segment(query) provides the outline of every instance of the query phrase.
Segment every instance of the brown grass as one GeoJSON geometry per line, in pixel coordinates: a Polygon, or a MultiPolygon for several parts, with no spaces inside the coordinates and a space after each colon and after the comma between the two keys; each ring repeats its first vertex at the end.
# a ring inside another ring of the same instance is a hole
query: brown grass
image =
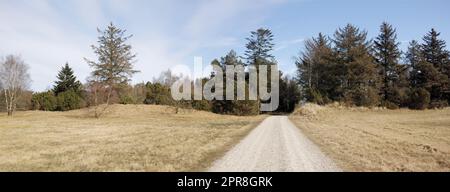
{"type": "Polygon", "coordinates": [[[399,110],[370,109],[360,108],[348,108],[336,106],[324,107],[308,104],[299,109],[290,117],[302,130],[306,134],[316,143],[346,171],[450,171],[450,108],[439,110],[416,111],[403,109],[399,110]]]}
{"type": "Polygon", "coordinates": [[[99,119],[91,118],[87,109],[68,112],[44,112],[36,111],[18,112],[12,119],[0,113],[0,171],[185,171],[202,170],[209,166],[213,160],[222,154],[245,135],[264,118],[263,116],[243,117],[220,115],[205,112],[185,110],[178,114],[174,114],[174,109],[166,106],[125,105],[113,105],[106,116],[99,119]]]}

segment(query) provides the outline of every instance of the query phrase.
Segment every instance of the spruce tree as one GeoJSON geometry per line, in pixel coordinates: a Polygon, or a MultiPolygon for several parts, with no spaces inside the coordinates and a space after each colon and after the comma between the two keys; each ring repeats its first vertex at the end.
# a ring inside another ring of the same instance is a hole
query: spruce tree
{"type": "Polygon", "coordinates": [[[435,75],[432,88],[430,88],[431,100],[434,103],[442,103],[443,100],[448,100],[449,84],[449,68],[450,63],[449,58],[449,51],[445,50],[446,44],[444,40],[439,39],[440,33],[434,29],[430,29],[432,30],[426,35],[423,38],[424,43],[422,45],[422,54],[426,62],[433,64],[428,67],[432,67],[436,68],[427,70],[429,72],[434,71],[438,71],[435,75]]]}
{"type": "MultiPolygon", "coordinates": [[[[111,23],[104,31],[97,29],[100,35],[98,38],[98,46],[93,45],[91,46],[97,56],[98,56],[97,61],[93,61],[85,59],[89,65],[93,70],[91,73],[91,83],[94,87],[95,92],[105,89],[106,95],[103,99],[106,106],[100,111],[95,110],[95,117],[99,117],[107,108],[110,102],[112,94],[119,84],[127,84],[131,79],[132,75],[140,71],[138,71],[133,69],[133,63],[136,56],[131,50],[133,47],[125,42],[133,35],[127,36],[125,34],[126,30],[122,30],[111,23]]],[[[98,106],[99,102],[99,98],[95,98],[95,106],[98,106]]]]}
{"type": "Polygon", "coordinates": [[[394,102],[394,93],[399,87],[399,82],[401,74],[399,63],[398,64],[401,54],[399,48],[399,44],[397,40],[396,30],[389,23],[383,22],[380,28],[380,33],[374,42],[374,54],[375,58],[380,74],[382,85],[380,86],[382,98],[384,102],[394,102]]]}
{"type": "Polygon", "coordinates": [[[338,81],[340,85],[337,92],[341,94],[341,100],[344,100],[347,104],[354,105],[359,105],[370,106],[377,105],[379,101],[377,82],[379,77],[374,62],[374,60],[370,53],[371,47],[371,43],[367,39],[367,31],[362,31],[358,28],[350,24],[348,24],[345,28],[340,28],[335,32],[333,41],[335,45],[334,50],[337,74],[338,81]]]}
{"type": "Polygon", "coordinates": [[[252,65],[256,65],[263,64],[267,61],[274,58],[274,56],[270,53],[273,49],[274,45],[273,40],[273,36],[272,32],[268,29],[261,28],[259,29],[251,32],[251,36],[245,39],[249,42],[246,45],[247,50],[245,52],[245,57],[247,61],[247,64],[252,65]]]}
{"type": "Polygon", "coordinates": [[[436,29],[431,29],[431,31],[426,35],[423,38],[424,43],[422,45],[423,51],[423,55],[425,58],[427,62],[431,63],[441,72],[445,72],[446,68],[447,68],[449,63],[448,59],[449,55],[447,50],[445,50],[446,44],[444,40],[439,39],[440,33],[435,30],[436,29]]]}
{"type": "MultiPolygon", "coordinates": [[[[245,58],[247,61],[247,65],[252,65],[256,67],[256,73],[258,73],[257,81],[259,86],[260,81],[259,76],[260,70],[259,65],[267,65],[267,88],[268,92],[271,92],[271,75],[272,65],[278,65],[274,57],[271,53],[275,44],[273,42],[273,35],[270,29],[261,28],[251,32],[251,36],[245,39],[249,42],[246,45],[245,58]]],[[[258,102],[268,102],[259,100],[260,91],[258,85],[257,89],[258,95],[258,102]]]]}
{"type": "Polygon", "coordinates": [[[416,40],[412,40],[409,44],[405,57],[407,65],[409,65],[410,71],[409,76],[410,84],[411,88],[415,88],[418,87],[419,82],[418,77],[418,75],[420,71],[418,66],[421,61],[424,60],[423,55],[422,57],[421,47],[416,40]]]}
{"type": "MultiPolygon", "coordinates": [[[[216,59],[212,61],[211,65],[217,65],[221,67],[223,71],[223,79],[224,83],[223,87],[224,89],[223,96],[224,100],[212,100],[212,106],[213,112],[218,113],[226,114],[243,115],[255,115],[259,114],[259,104],[257,101],[253,101],[248,99],[248,90],[246,89],[246,100],[237,100],[237,73],[234,74],[234,79],[230,79],[234,85],[234,100],[226,100],[226,92],[227,86],[229,82],[226,76],[226,66],[243,66],[245,65],[239,58],[234,50],[230,50],[228,54],[220,59],[220,61],[216,59]]],[[[248,75],[246,74],[245,82],[245,86],[248,87],[248,75]]],[[[215,74],[211,75],[214,76],[215,74]]]]}
{"type": "Polygon", "coordinates": [[[71,90],[79,94],[81,94],[81,88],[82,84],[77,80],[72,69],[67,62],[61,69],[58,74],[57,77],[58,80],[55,83],[53,90],[54,94],[57,96],[61,93],[71,90]]]}
{"type": "Polygon", "coordinates": [[[305,50],[297,59],[295,63],[297,67],[297,79],[299,83],[302,87],[305,93],[305,96],[308,101],[319,103],[325,103],[329,98],[334,96],[333,89],[336,87],[333,72],[335,72],[331,61],[332,57],[332,50],[329,39],[321,33],[319,33],[318,37],[306,40],[305,45],[305,50]]]}

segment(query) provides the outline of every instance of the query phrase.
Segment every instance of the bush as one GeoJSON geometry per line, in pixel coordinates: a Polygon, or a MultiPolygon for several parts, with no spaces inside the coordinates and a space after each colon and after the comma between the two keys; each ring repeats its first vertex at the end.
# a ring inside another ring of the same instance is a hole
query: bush
{"type": "Polygon", "coordinates": [[[159,83],[151,84],[153,83],[147,83],[146,88],[146,97],[144,101],[144,104],[166,105],[173,105],[176,103],[175,102],[172,98],[171,94],[170,87],[163,85],[159,83]]]}
{"type": "Polygon", "coordinates": [[[344,94],[344,103],[348,106],[358,106],[371,107],[375,106],[379,104],[380,98],[378,93],[377,90],[371,87],[367,87],[365,88],[361,88],[353,90],[349,90],[345,93],[344,94]]]}
{"type": "Polygon", "coordinates": [[[425,89],[421,88],[417,88],[417,89],[412,90],[410,96],[410,102],[409,107],[412,109],[416,109],[423,110],[427,108],[430,102],[430,93],[425,89]]]}
{"type": "Polygon", "coordinates": [[[135,101],[131,96],[127,95],[123,95],[118,99],[120,99],[119,103],[121,104],[125,104],[125,105],[129,104],[133,104],[137,103],[135,101]]]}
{"type": "MultiPolygon", "coordinates": [[[[328,98],[323,96],[320,92],[314,89],[306,89],[307,100],[310,102],[315,103],[321,105],[323,105],[329,102],[329,100],[328,98]]],[[[282,91],[284,90],[279,90],[282,91]]]]}
{"type": "Polygon", "coordinates": [[[82,99],[79,95],[79,94],[72,90],[68,90],[70,91],[66,91],[61,93],[60,92],[56,99],[57,101],[57,105],[56,110],[61,111],[65,111],[77,109],[81,108],[82,99]]]}
{"type": "Polygon", "coordinates": [[[210,111],[211,111],[211,102],[210,102],[206,100],[195,100],[193,101],[192,102],[192,108],[197,110],[210,111]]]}
{"type": "Polygon", "coordinates": [[[244,116],[258,115],[260,112],[260,108],[259,110],[260,105],[258,101],[250,100],[235,100],[237,101],[232,101],[232,113],[233,115],[244,116]]]}
{"type": "Polygon", "coordinates": [[[32,96],[31,102],[32,104],[32,109],[35,110],[52,111],[56,109],[57,107],[57,100],[52,91],[46,91],[48,92],[34,93],[32,96]]]}

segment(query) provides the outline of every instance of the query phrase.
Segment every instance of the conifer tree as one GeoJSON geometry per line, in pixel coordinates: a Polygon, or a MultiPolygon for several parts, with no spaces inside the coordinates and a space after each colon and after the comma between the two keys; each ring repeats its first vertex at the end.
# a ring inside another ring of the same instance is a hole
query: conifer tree
{"type": "Polygon", "coordinates": [[[55,85],[53,89],[54,94],[57,96],[61,93],[64,92],[71,90],[79,94],[81,93],[81,88],[82,84],[77,80],[72,69],[67,62],[61,69],[57,76],[58,81],[55,81],[55,85]]]}
{"type": "Polygon", "coordinates": [[[336,75],[340,84],[337,92],[341,94],[341,100],[344,100],[347,104],[354,105],[374,106],[378,104],[379,100],[377,83],[379,79],[374,60],[370,53],[371,47],[371,43],[367,39],[367,31],[360,31],[360,29],[350,24],[349,24],[343,28],[340,28],[335,32],[333,41],[335,45],[334,50],[336,56],[335,61],[337,65],[335,69],[338,73],[336,75]]]}
{"type": "Polygon", "coordinates": [[[425,71],[436,76],[431,79],[433,85],[429,89],[431,97],[431,101],[435,103],[440,103],[445,100],[447,100],[446,95],[449,91],[449,68],[450,70],[449,51],[445,50],[446,44],[444,40],[439,39],[440,33],[435,30],[436,29],[432,29],[429,33],[423,37],[422,54],[426,62],[433,65],[426,65],[430,68],[425,71]],[[433,71],[437,71],[437,74],[431,73],[433,71]],[[432,67],[435,69],[431,69],[432,67]]]}
{"type": "Polygon", "coordinates": [[[247,50],[245,52],[245,57],[247,61],[247,64],[252,65],[256,65],[263,64],[267,61],[274,58],[274,56],[270,53],[273,49],[274,45],[273,40],[273,36],[272,32],[268,29],[261,28],[259,29],[251,32],[251,36],[245,39],[249,42],[246,45],[247,50]]]}
{"type": "Polygon", "coordinates": [[[322,103],[326,103],[329,97],[333,97],[333,89],[336,87],[333,72],[335,72],[333,65],[331,61],[332,57],[332,50],[330,42],[327,37],[320,33],[317,37],[305,41],[305,50],[297,59],[295,63],[297,67],[297,80],[304,90],[306,99],[313,102],[322,103]]]}
{"type": "Polygon", "coordinates": [[[418,67],[419,63],[424,60],[422,55],[421,48],[421,47],[416,40],[412,40],[409,44],[405,57],[407,65],[409,65],[410,70],[409,77],[411,89],[412,88],[418,87],[419,82],[418,79],[418,75],[420,71],[418,67]]]}
{"type": "Polygon", "coordinates": [[[376,62],[380,73],[381,82],[381,93],[383,102],[394,102],[394,92],[401,87],[399,87],[402,69],[398,62],[400,58],[401,54],[397,40],[396,30],[389,23],[383,22],[380,28],[380,33],[374,42],[374,54],[376,62]]]}
{"type": "MultiPolygon", "coordinates": [[[[100,35],[98,38],[98,46],[93,45],[91,46],[97,56],[98,56],[97,61],[93,61],[85,59],[89,65],[93,70],[91,73],[91,83],[94,87],[95,92],[104,89],[106,90],[106,96],[102,99],[106,105],[102,110],[98,111],[96,107],[95,113],[95,117],[99,117],[106,109],[109,105],[112,94],[118,85],[128,83],[133,74],[137,73],[138,71],[133,69],[133,63],[136,56],[131,50],[133,47],[125,42],[133,35],[127,36],[125,34],[126,30],[122,30],[111,23],[104,31],[97,29],[100,35]]],[[[99,105],[99,99],[95,98],[95,106],[99,105]]],[[[94,95],[100,95],[95,93],[94,95]]]]}
{"type": "Polygon", "coordinates": [[[448,67],[449,63],[448,56],[449,58],[449,54],[447,50],[445,50],[446,46],[446,42],[443,40],[439,39],[440,33],[435,30],[436,29],[431,29],[431,31],[426,35],[423,38],[424,44],[423,42],[422,47],[423,55],[427,62],[431,63],[435,66],[437,70],[443,73],[445,72],[448,67]]]}

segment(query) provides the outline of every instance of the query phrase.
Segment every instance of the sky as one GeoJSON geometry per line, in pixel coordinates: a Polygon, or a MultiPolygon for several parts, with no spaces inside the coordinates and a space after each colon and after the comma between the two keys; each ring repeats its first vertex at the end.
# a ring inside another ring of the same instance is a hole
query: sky
{"type": "Polygon", "coordinates": [[[444,0],[338,0],[168,0],[4,0],[0,0],[0,58],[10,54],[20,55],[30,68],[29,72],[32,80],[31,89],[35,91],[42,91],[52,88],[58,71],[67,61],[81,82],[85,82],[91,70],[83,58],[96,59],[90,46],[96,43],[98,35],[97,28],[103,29],[111,22],[134,36],[129,41],[137,55],[134,67],[141,72],[133,76],[132,83],[151,81],[163,71],[178,65],[193,66],[194,57],[202,57],[204,66],[208,64],[214,59],[223,56],[233,48],[239,55],[244,55],[246,39],[250,32],[262,27],[271,29],[274,35],[275,48],[273,54],[277,60],[282,71],[286,74],[295,75],[294,57],[303,50],[303,42],[321,32],[331,37],[336,29],[351,23],[368,32],[369,39],[376,38],[381,23],[386,20],[397,29],[398,37],[402,49],[405,50],[409,41],[420,40],[432,27],[441,33],[441,38],[450,43],[450,1],[444,0]]]}

